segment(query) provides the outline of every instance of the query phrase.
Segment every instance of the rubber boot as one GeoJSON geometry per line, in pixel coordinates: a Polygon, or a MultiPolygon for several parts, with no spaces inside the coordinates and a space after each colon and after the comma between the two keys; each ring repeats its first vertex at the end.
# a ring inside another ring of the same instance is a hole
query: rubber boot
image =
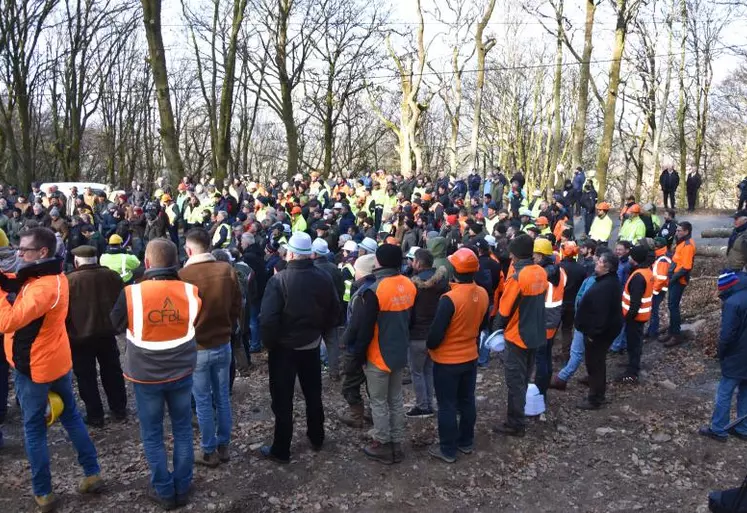
{"type": "Polygon", "coordinates": [[[347,409],[340,413],[339,417],[341,422],[350,427],[359,429],[364,427],[364,407],[361,403],[357,405],[349,405],[347,409]]]}

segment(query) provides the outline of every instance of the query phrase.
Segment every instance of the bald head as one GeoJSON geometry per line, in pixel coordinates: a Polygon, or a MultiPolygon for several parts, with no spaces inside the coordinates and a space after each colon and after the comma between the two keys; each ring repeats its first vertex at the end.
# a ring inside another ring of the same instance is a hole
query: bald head
{"type": "Polygon", "coordinates": [[[145,265],[146,269],[157,268],[166,268],[178,266],[178,256],[177,249],[173,242],[167,239],[161,238],[157,238],[149,242],[146,247],[145,254],[145,265]]]}

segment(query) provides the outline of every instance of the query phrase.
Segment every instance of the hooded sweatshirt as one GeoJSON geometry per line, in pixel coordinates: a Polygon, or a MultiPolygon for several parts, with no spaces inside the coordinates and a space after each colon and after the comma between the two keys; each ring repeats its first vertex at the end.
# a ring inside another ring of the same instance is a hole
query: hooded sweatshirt
{"type": "Polygon", "coordinates": [[[428,240],[426,245],[427,249],[431,252],[434,258],[433,268],[437,269],[440,267],[445,267],[447,271],[447,278],[450,280],[453,276],[453,267],[446,257],[447,245],[446,238],[438,236],[428,240]]]}
{"type": "Polygon", "coordinates": [[[412,313],[412,318],[410,328],[410,340],[425,340],[428,335],[429,329],[434,319],[439,300],[442,295],[449,290],[449,283],[447,277],[448,271],[444,265],[439,267],[423,270],[413,277],[412,280],[416,287],[417,291],[416,297],[412,313]]]}

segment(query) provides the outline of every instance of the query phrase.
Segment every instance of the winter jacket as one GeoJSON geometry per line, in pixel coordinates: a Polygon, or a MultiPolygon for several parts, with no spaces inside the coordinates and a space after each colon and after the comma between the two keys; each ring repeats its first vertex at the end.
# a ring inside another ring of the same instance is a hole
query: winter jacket
{"type": "Polygon", "coordinates": [[[723,376],[733,379],[747,380],[747,273],[738,273],[740,279],[738,283],[720,294],[722,302],[722,315],[718,349],[718,356],[723,376]]]}
{"type": "Polygon", "coordinates": [[[342,337],[342,342],[349,354],[353,354],[355,343],[359,335],[361,315],[363,308],[361,308],[363,302],[362,298],[364,293],[376,282],[376,275],[370,274],[353,283],[351,289],[351,299],[348,304],[346,313],[348,322],[342,337]]]}
{"type": "MultiPolygon", "coordinates": [[[[314,263],[316,267],[326,272],[332,280],[337,294],[338,302],[342,303],[345,287],[342,275],[337,266],[324,257],[314,259],[314,263]]],[[[345,319],[343,310],[340,307],[340,316],[338,325],[342,325],[345,319]]]]}
{"type": "Polygon", "coordinates": [[[4,334],[4,349],[8,363],[35,383],[50,383],[67,374],[72,369],[72,360],[69,340],[65,324],[68,308],[69,295],[67,278],[62,273],[62,259],[53,258],[39,261],[21,268],[15,277],[0,274],[0,333],[4,334]],[[17,294],[14,301],[10,301],[10,295],[17,294]]]}
{"type": "Polygon", "coordinates": [[[339,313],[340,305],[333,281],[327,273],[315,266],[313,260],[296,260],[288,262],[284,270],[275,274],[267,283],[260,311],[259,320],[263,343],[270,351],[279,346],[291,349],[297,349],[313,343],[321,338],[322,334],[337,325],[340,317],[339,313]]]}
{"type": "Polygon", "coordinates": [[[586,176],[584,172],[580,171],[575,173],[572,182],[572,186],[574,190],[580,193],[583,186],[586,180],[586,176]]]}
{"type": "Polygon", "coordinates": [[[434,268],[438,268],[442,266],[446,268],[448,272],[448,279],[450,280],[453,275],[453,267],[446,257],[446,250],[447,242],[444,237],[435,237],[427,241],[427,249],[430,250],[434,258],[434,262],[433,264],[434,268]]]}
{"type": "Polygon", "coordinates": [[[537,349],[547,342],[545,327],[546,322],[545,307],[545,296],[548,286],[547,275],[544,269],[528,260],[515,261],[513,274],[507,277],[495,322],[495,329],[505,328],[504,334],[506,341],[524,349],[537,349]]]}
{"type": "Polygon", "coordinates": [[[268,278],[268,275],[261,249],[256,244],[245,249],[242,255],[242,259],[254,272],[254,278],[256,286],[252,290],[253,294],[249,299],[252,304],[260,304],[262,296],[263,296],[268,278]]]}
{"type": "Polygon", "coordinates": [[[564,290],[563,301],[563,308],[565,309],[570,308],[571,310],[575,309],[575,300],[582,284],[586,277],[586,271],[583,265],[571,259],[565,259],[560,262],[559,266],[566,272],[567,280],[564,290]]]}
{"type": "Polygon", "coordinates": [[[445,267],[441,267],[424,270],[419,273],[412,278],[412,282],[416,285],[417,291],[415,302],[412,312],[412,318],[410,328],[410,340],[425,340],[428,334],[429,329],[434,319],[439,299],[443,294],[449,290],[449,284],[447,276],[448,272],[445,267]]]}
{"type": "Polygon", "coordinates": [[[658,232],[658,236],[666,239],[669,247],[673,243],[675,236],[677,226],[677,222],[674,220],[669,220],[664,222],[662,226],[658,232]]]}
{"type": "Polygon", "coordinates": [[[686,188],[688,193],[693,194],[698,191],[702,184],[702,179],[699,173],[695,173],[687,175],[686,184],[686,188]]]}
{"type": "Polygon", "coordinates": [[[202,304],[202,309],[195,325],[195,335],[198,350],[210,349],[230,342],[234,327],[240,315],[242,303],[241,291],[236,273],[229,263],[217,261],[209,252],[190,257],[178,274],[180,279],[197,287],[202,304]]]}
{"type": "Polygon", "coordinates": [[[745,224],[740,227],[734,229],[729,239],[727,249],[727,267],[737,272],[742,271],[747,263],[747,224],[745,224]]]}
{"type": "Polygon", "coordinates": [[[106,337],[116,333],[110,319],[110,314],[120,294],[124,288],[124,283],[118,273],[97,264],[81,266],[67,274],[70,294],[70,302],[66,321],[66,325],[71,344],[93,337],[106,337]]]}
{"type": "Polygon", "coordinates": [[[679,175],[677,171],[672,171],[671,173],[665,170],[661,173],[659,181],[662,191],[667,192],[675,192],[679,184],[680,179],[679,175]]]}
{"type": "Polygon", "coordinates": [[[349,228],[355,225],[355,217],[352,212],[348,212],[341,216],[338,222],[339,230],[339,234],[343,235],[348,233],[349,228]]]}
{"type": "Polygon", "coordinates": [[[576,329],[592,340],[598,339],[611,341],[620,333],[623,323],[621,305],[622,287],[615,274],[609,273],[595,279],[594,283],[583,296],[578,306],[574,324],[576,329]]]}

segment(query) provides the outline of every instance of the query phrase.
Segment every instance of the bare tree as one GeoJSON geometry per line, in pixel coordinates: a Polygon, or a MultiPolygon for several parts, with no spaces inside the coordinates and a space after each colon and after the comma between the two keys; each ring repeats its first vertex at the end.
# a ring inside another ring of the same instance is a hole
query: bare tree
{"type": "Polygon", "coordinates": [[[148,46],[149,59],[151,71],[153,75],[160,116],[160,131],[165,159],[172,183],[177,183],[184,174],[184,168],[179,149],[179,143],[175,127],[174,116],[170,96],[168,76],[161,26],[161,0],[141,0],[143,8],[143,18],[148,46]]]}

